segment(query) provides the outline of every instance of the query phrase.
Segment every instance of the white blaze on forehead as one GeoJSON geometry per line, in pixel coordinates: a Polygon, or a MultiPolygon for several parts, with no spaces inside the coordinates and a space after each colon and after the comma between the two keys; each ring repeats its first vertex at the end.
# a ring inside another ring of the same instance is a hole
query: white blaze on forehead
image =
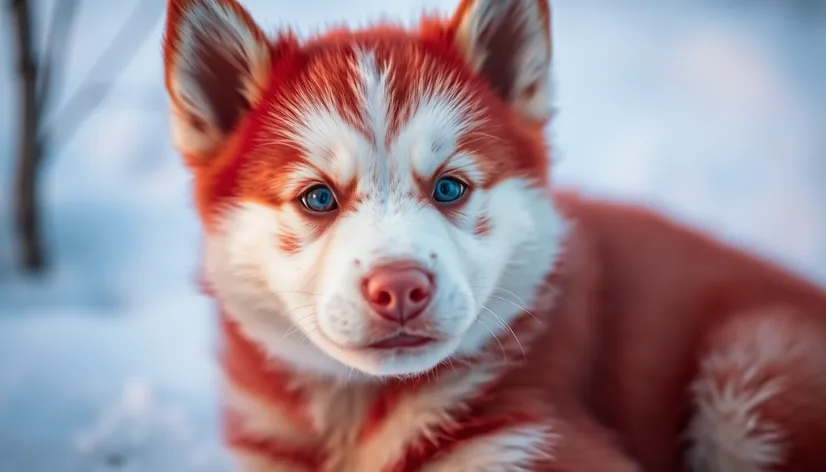
{"type": "Polygon", "coordinates": [[[405,95],[408,101],[397,108],[406,118],[392,140],[388,142],[394,121],[392,102],[394,63],[390,60],[382,64],[377,60],[374,52],[366,49],[356,49],[353,60],[354,80],[350,85],[358,101],[359,111],[351,114],[337,107],[332,82],[322,87],[323,93],[300,93],[286,102],[286,123],[282,114],[273,114],[273,128],[283,139],[277,143],[294,147],[306,157],[308,170],[296,170],[302,177],[322,170],[339,182],[349,182],[357,175],[364,175],[364,187],[373,191],[410,190],[412,171],[428,177],[448,160],[455,159],[454,167],[459,167],[473,180],[479,175],[471,155],[456,155],[460,138],[482,122],[472,93],[454,76],[435,77],[431,74],[412,84],[405,95]]]}
{"type": "Polygon", "coordinates": [[[288,103],[289,116],[283,141],[279,141],[278,144],[286,144],[293,147],[304,156],[310,169],[302,169],[301,173],[313,175],[318,179],[318,170],[323,170],[340,182],[348,182],[357,174],[357,157],[373,153],[372,145],[367,138],[340,114],[335,108],[332,95],[325,99],[318,97],[312,100],[299,97],[301,101],[296,103],[288,103]]]}
{"type": "Polygon", "coordinates": [[[367,122],[367,128],[372,132],[377,148],[382,149],[386,140],[390,118],[390,95],[389,82],[392,64],[388,64],[383,70],[379,69],[374,53],[360,49],[356,53],[356,68],[362,84],[355,84],[356,89],[360,91],[358,97],[367,122]]]}
{"type": "MultiPolygon", "coordinates": [[[[392,149],[397,156],[410,156],[412,168],[420,175],[430,176],[446,161],[456,154],[460,138],[479,125],[480,119],[465,91],[450,80],[423,93],[415,104],[415,108],[408,121],[402,126],[392,149]]],[[[460,156],[471,173],[475,167],[474,162],[466,156],[460,156]]]]}

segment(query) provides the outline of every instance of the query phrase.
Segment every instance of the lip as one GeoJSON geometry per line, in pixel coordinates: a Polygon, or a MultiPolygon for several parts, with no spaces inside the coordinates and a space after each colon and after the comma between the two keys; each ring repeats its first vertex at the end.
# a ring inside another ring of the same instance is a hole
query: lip
{"type": "Polygon", "coordinates": [[[407,334],[402,333],[369,345],[368,347],[374,349],[388,349],[411,348],[420,347],[434,342],[437,340],[431,337],[407,334]]]}

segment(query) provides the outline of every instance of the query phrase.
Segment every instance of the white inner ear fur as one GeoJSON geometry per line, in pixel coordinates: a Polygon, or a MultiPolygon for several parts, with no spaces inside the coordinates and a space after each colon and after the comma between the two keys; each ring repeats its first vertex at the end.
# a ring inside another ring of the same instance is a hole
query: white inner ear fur
{"type": "Polygon", "coordinates": [[[210,152],[224,137],[219,126],[217,112],[213,103],[221,97],[211,97],[203,83],[205,71],[209,71],[210,65],[204,63],[203,51],[207,50],[222,57],[233,66],[230,73],[238,74],[237,80],[229,80],[228,83],[239,82],[243,96],[252,106],[259,101],[269,80],[270,68],[270,47],[263,35],[245,22],[225,0],[199,0],[185,10],[178,25],[178,43],[172,65],[172,93],[174,100],[172,112],[172,132],[174,145],[183,152],[196,154],[210,152]],[[200,121],[204,126],[195,126],[195,121],[200,121]]]}
{"type": "Polygon", "coordinates": [[[553,89],[551,67],[551,41],[546,35],[544,21],[539,5],[543,0],[475,0],[465,13],[458,27],[455,42],[467,62],[474,71],[480,72],[485,62],[490,58],[491,50],[490,37],[492,32],[505,28],[516,33],[513,43],[507,53],[510,57],[505,61],[513,70],[515,80],[507,98],[514,109],[520,114],[528,119],[542,121],[550,118],[553,111],[553,89]]]}

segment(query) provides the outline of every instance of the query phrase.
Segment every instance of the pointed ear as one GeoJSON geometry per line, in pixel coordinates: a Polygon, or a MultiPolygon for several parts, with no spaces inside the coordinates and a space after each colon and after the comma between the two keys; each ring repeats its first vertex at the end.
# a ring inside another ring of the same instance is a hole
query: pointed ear
{"type": "Polygon", "coordinates": [[[552,111],[552,97],[551,70],[552,48],[550,22],[550,6],[548,0],[463,0],[453,18],[454,43],[472,69],[486,79],[493,89],[520,115],[530,120],[543,122],[550,118],[552,111]]]}
{"type": "Polygon", "coordinates": [[[248,13],[234,0],[169,0],[164,45],[164,54],[166,85],[172,104],[172,129],[174,145],[193,164],[202,164],[219,148],[247,111],[258,103],[269,80],[271,56],[270,45],[265,35],[255,24],[248,13]]]}

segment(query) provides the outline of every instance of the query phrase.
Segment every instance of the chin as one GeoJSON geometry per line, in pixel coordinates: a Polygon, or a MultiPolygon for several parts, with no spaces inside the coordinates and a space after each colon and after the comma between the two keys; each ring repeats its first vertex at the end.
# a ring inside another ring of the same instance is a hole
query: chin
{"type": "Polygon", "coordinates": [[[333,341],[319,330],[315,331],[307,337],[321,352],[344,366],[347,371],[346,378],[353,379],[353,373],[359,373],[369,378],[379,378],[396,377],[403,378],[414,377],[427,374],[443,364],[449,364],[451,356],[455,353],[460,343],[461,337],[447,337],[429,338],[409,345],[399,346],[386,346],[379,344],[355,346],[344,346],[333,341]]]}
{"type": "Polygon", "coordinates": [[[449,362],[449,358],[458,343],[451,340],[437,341],[424,346],[406,348],[380,349],[367,348],[350,351],[347,355],[347,364],[351,367],[372,377],[407,377],[424,375],[436,368],[441,364],[449,362]]]}

